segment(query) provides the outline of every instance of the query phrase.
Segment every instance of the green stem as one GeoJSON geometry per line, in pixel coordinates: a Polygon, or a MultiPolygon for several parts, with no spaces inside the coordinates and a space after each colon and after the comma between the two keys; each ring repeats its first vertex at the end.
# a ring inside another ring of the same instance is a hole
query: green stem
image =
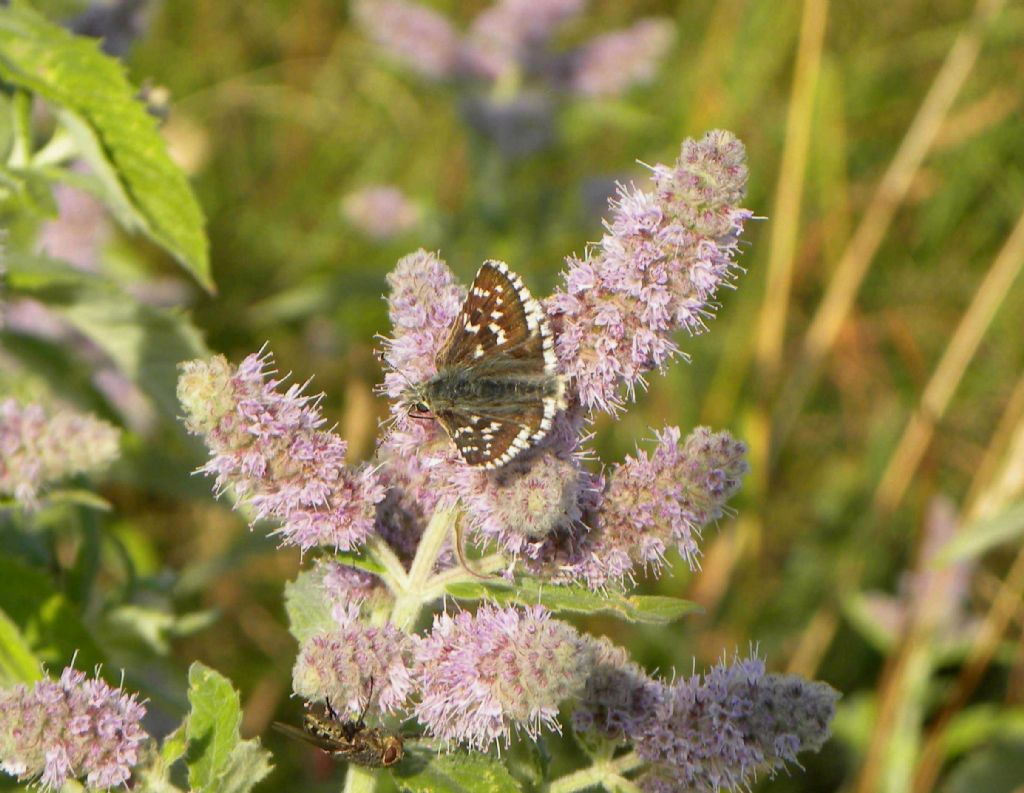
{"type": "Polygon", "coordinates": [[[379,536],[375,535],[367,541],[366,550],[369,557],[384,568],[384,573],[381,577],[390,590],[397,596],[405,592],[408,586],[408,576],[401,561],[384,539],[379,536]]]}
{"type": "Polygon", "coordinates": [[[350,763],[348,769],[345,782],[344,793],[373,793],[376,787],[376,773],[370,769],[350,763]]]}
{"type": "Polygon", "coordinates": [[[31,112],[32,100],[30,94],[18,89],[14,94],[11,108],[14,133],[13,145],[8,157],[8,165],[13,168],[22,168],[27,166],[30,160],[32,147],[31,112]]]}
{"type": "Polygon", "coordinates": [[[589,767],[564,776],[552,782],[546,789],[546,793],[572,793],[600,785],[609,790],[620,790],[633,791],[638,789],[635,784],[621,776],[639,768],[644,762],[634,751],[613,760],[597,760],[589,767]]]}
{"type": "Polygon", "coordinates": [[[396,592],[396,598],[390,621],[403,631],[408,632],[412,630],[423,607],[436,596],[430,586],[432,572],[445,541],[451,536],[458,513],[457,508],[439,510],[434,513],[420,540],[415,556],[405,581],[403,590],[396,592]]]}

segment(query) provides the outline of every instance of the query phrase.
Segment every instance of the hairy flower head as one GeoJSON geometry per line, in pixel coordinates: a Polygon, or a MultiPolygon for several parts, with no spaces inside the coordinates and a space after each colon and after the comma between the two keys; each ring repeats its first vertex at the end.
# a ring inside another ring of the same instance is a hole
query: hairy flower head
{"type": "Polygon", "coordinates": [[[182,363],[177,395],[186,412],[185,424],[192,433],[203,435],[212,457],[200,470],[215,477],[215,489],[219,493],[229,489],[239,501],[252,507],[256,520],[269,519],[282,523],[278,531],[285,543],[299,546],[303,551],[322,544],[346,551],[365,541],[374,530],[375,505],[384,498],[384,490],[371,468],[352,469],[345,466],[346,443],[334,433],[320,429],[324,422],[315,398],[302,394],[303,386],[295,385],[280,393],[282,381],[271,377],[271,356],[252,354],[235,369],[222,356],[182,363]]]}
{"type": "Polygon", "coordinates": [[[36,683],[30,688],[22,684],[0,691],[0,769],[21,779],[37,779],[44,788],[59,789],[69,778],[84,778],[90,788],[108,788],[122,786],[127,782],[138,759],[139,746],[147,737],[140,724],[146,708],[133,695],[112,687],[99,678],[88,679],[84,673],[67,666],[58,681],[46,679],[36,683]]]}
{"type": "Polygon", "coordinates": [[[371,185],[346,195],[342,203],[342,211],[345,218],[354,226],[375,239],[386,240],[413,229],[419,223],[421,215],[420,209],[406,197],[404,193],[396,187],[389,185],[371,185]]]}
{"type": "Polygon", "coordinates": [[[556,348],[564,371],[571,376],[582,404],[589,409],[616,412],[622,407],[621,386],[630,396],[649,370],[660,369],[679,351],[672,335],[680,329],[699,334],[714,311],[717,291],[733,277],[739,235],[751,213],[737,206],[744,194],[747,175],[744,147],[731,133],[714,130],[699,141],[687,140],[674,166],[654,166],[650,191],[620,187],[603,240],[582,259],[569,258],[564,285],[547,303],[558,330],[556,348]]]}
{"type": "Polygon", "coordinates": [[[634,85],[651,81],[654,77],[660,62],[673,42],[675,31],[672,20],[661,18],[642,19],[628,28],[598,36],[588,42],[575,54],[570,83],[572,90],[590,97],[620,95],[634,85]]]}
{"type": "Polygon", "coordinates": [[[415,640],[415,672],[422,699],[415,708],[417,718],[435,737],[481,749],[500,741],[508,741],[512,728],[522,729],[533,738],[544,725],[558,730],[556,718],[560,703],[581,693],[595,656],[589,644],[568,624],[552,619],[543,607],[517,608],[482,604],[475,615],[465,612],[435,616],[432,632],[415,640]]]}
{"type": "Polygon", "coordinates": [[[392,712],[403,708],[412,690],[410,667],[411,639],[389,623],[376,627],[361,621],[358,604],[338,604],[334,606],[333,614],[338,624],[337,630],[316,634],[302,644],[293,671],[293,688],[296,694],[311,702],[326,702],[338,710],[346,707],[354,716],[366,708],[392,712]]]}
{"type": "Polygon", "coordinates": [[[433,79],[443,79],[451,76],[458,64],[460,46],[459,35],[444,16],[421,4],[404,0],[362,0],[355,5],[354,14],[359,23],[385,54],[416,72],[433,79]]]}
{"type": "Polygon", "coordinates": [[[596,656],[593,667],[573,714],[573,727],[577,734],[596,733],[608,741],[629,742],[640,724],[649,717],[660,700],[663,686],[645,673],[641,667],[631,661],[627,652],[603,637],[590,639],[596,656]]]}
{"type": "Polygon", "coordinates": [[[76,474],[102,470],[118,457],[120,433],[117,428],[90,415],[62,409],[51,413],[38,404],[22,405],[12,398],[0,401],[0,494],[12,496],[26,507],[35,507],[41,488],[46,484],[76,474]]]}
{"type": "Polygon", "coordinates": [[[761,772],[770,774],[795,761],[800,751],[817,751],[827,740],[838,694],[826,684],[808,681],[793,675],[766,675],[763,661],[754,657],[720,663],[704,676],[694,675],[665,688],[660,702],[645,722],[635,726],[634,744],[638,755],[652,764],[640,783],[643,790],[659,793],[688,789],[710,791],[747,788],[761,772]]]}

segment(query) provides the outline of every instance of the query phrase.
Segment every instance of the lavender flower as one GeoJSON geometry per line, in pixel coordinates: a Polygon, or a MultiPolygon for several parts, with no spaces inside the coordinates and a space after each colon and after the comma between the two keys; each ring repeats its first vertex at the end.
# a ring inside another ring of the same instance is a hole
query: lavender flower
{"type": "Polygon", "coordinates": [[[641,450],[608,473],[608,483],[600,498],[591,497],[590,504],[583,507],[583,520],[589,531],[574,530],[551,536],[534,554],[534,571],[545,572],[555,579],[581,580],[594,590],[634,579],[638,565],[659,574],[669,547],[674,546],[693,568],[699,555],[698,540],[703,527],[720,518],[730,497],[736,492],[747,469],[745,445],[734,440],[728,432],[714,433],[706,428],[697,428],[681,444],[679,428],[669,427],[656,434],[657,445],[651,456],[641,450]]]}
{"type": "Polygon", "coordinates": [[[38,682],[30,689],[22,684],[0,692],[0,769],[23,780],[38,779],[44,788],[59,789],[68,778],[84,778],[91,788],[108,788],[124,785],[130,777],[132,768],[138,761],[139,746],[147,736],[140,724],[146,708],[133,695],[112,687],[99,678],[87,679],[84,673],[67,666],[58,681],[44,680],[38,682]]]}
{"type": "Polygon", "coordinates": [[[366,571],[331,560],[317,560],[316,567],[324,593],[332,605],[352,603],[358,605],[368,604],[373,605],[387,600],[390,595],[380,578],[366,571]]]}
{"type": "Polygon", "coordinates": [[[443,79],[452,75],[458,63],[460,46],[458,34],[444,16],[420,4],[403,0],[363,0],[354,7],[355,17],[363,28],[388,55],[424,76],[434,79],[443,79]]]}
{"type": "Polygon", "coordinates": [[[384,392],[396,402],[409,383],[421,382],[436,373],[435,358],[448,335],[465,297],[465,291],[444,261],[434,254],[421,249],[400,259],[387,278],[391,291],[388,299],[389,315],[394,331],[393,338],[386,340],[383,359],[389,369],[385,375],[384,392]]]}
{"type": "MultiPolygon", "coordinates": [[[[39,231],[38,245],[41,250],[51,257],[65,261],[84,271],[94,272],[98,269],[100,255],[103,247],[112,234],[112,226],[101,202],[88,192],[65,184],[57,184],[53,191],[59,217],[44,224],[39,231]]],[[[72,170],[86,174],[89,169],[77,163],[72,170]]]]}
{"type": "Polygon", "coordinates": [[[596,37],[588,42],[576,53],[569,87],[582,95],[594,97],[620,95],[634,85],[651,81],[655,76],[659,64],[672,43],[675,33],[671,20],[660,18],[650,18],[639,21],[628,28],[596,37]]]}
{"type": "Polygon", "coordinates": [[[500,0],[476,17],[471,25],[465,41],[463,56],[466,67],[475,74],[494,80],[514,69],[521,68],[541,45],[545,44],[558,27],[581,13],[587,0],[500,0]]]}
{"type": "Polygon", "coordinates": [[[574,729],[578,734],[595,733],[607,740],[628,743],[641,724],[648,719],[660,701],[664,687],[650,677],[636,664],[630,661],[628,653],[605,638],[590,639],[596,655],[594,665],[572,716],[574,729]]]}
{"type": "Polygon", "coordinates": [[[743,145],[730,133],[715,130],[698,142],[687,140],[674,167],[658,165],[652,169],[653,189],[647,193],[634,187],[620,188],[603,241],[583,259],[569,258],[564,287],[549,300],[548,308],[559,330],[556,347],[564,371],[572,377],[584,407],[616,413],[623,406],[619,386],[624,383],[630,396],[647,371],[660,368],[679,351],[671,335],[679,327],[698,334],[714,310],[717,291],[733,277],[738,239],[750,212],[737,206],[744,193],[747,174],[743,145]]]}
{"type": "Polygon", "coordinates": [[[221,355],[207,361],[196,360],[183,364],[177,394],[186,412],[186,425],[191,433],[203,435],[213,457],[201,470],[216,477],[215,488],[218,494],[230,488],[239,501],[252,506],[256,520],[273,519],[283,524],[277,531],[285,544],[297,545],[304,551],[320,544],[348,551],[366,540],[374,530],[375,505],[384,498],[384,490],[372,468],[349,469],[345,465],[346,444],[332,432],[319,429],[323,423],[316,399],[302,394],[304,386],[292,385],[283,394],[276,391],[283,381],[272,377],[270,354],[248,356],[236,370],[221,355]]]}
{"type": "Polygon", "coordinates": [[[452,482],[468,515],[470,529],[498,542],[509,553],[519,555],[525,553],[530,542],[540,540],[557,529],[577,525],[581,519],[580,490],[590,484],[590,480],[574,459],[566,459],[549,452],[518,459],[494,473],[462,466],[457,467],[453,472],[452,482]]]}
{"type": "Polygon", "coordinates": [[[12,496],[29,509],[37,504],[39,491],[46,484],[75,474],[103,470],[119,455],[119,429],[92,416],[67,410],[59,410],[51,414],[38,404],[20,405],[14,398],[0,401],[0,494],[12,496]]]}
{"type": "Polygon", "coordinates": [[[365,708],[391,712],[404,707],[413,687],[409,663],[411,652],[411,639],[389,622],[378,628],[360,621],[358,604],[336,604],[332,613],[338,624],[337,631],[317,634],[303,643],[293,670],[293,690],[306,700],[328,702],[337,709],[346,708],[355,715],[365,708]]]}
{"type": "Polygon", "coordinates": [[[539,606],[525,609],[502,608],[482,603],[475,616],[465,612],[435,616],[432,633],[415,640],[415,668],[422,699],[415,708],[416,717],[442,740],[463,742],[482,751],[494,742],[508,741],[513,726],[535,738],[543,725],[558,730],[556,719],[559,703],[581,693],[595,656],[590,644],[567,624],[551,619],[548,611],[539,606]]]}
{"type": "Polygon", "coordinates": [[[343,199],[342,206],[343,216],[354,226],[375,239],[386,240],[410,230],[419,223],[421,215],[419,208],[406,197],[398,188],[388,185],[371,185],[349,194],[343,199]]]}
{"type": "Polygon", "coordinates": [[[723,661],[704,676],[681,679],[664,690],[661,701],[644,722],[634,725],[636,753],[653,765],[641,780],[641,788],[652,793],[667,793],[683,789],[707,791],[748,787],[760,773],[772,774],[787,763],[795,763],[799,751],[818,751],[828,737],[838,695],[830,686],[789,675],[766,675],[763,661],[754,656],[728,665],[723,661]]]}

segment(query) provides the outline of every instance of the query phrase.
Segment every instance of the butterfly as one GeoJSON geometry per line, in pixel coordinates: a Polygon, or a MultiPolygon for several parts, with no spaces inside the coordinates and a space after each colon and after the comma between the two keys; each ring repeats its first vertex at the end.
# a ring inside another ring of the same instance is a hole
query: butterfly
{"type": "Polygon", "coordinates": [[[405,753],[403,737],[378,728],[367,727],[364,720],[365,712],[354,720],[343,720],[327,702],[326,706],[308,706],[304,716],[302,729],[276,721],[272,725],[279,731],[292,737],[314,745],[338,758],[369,768],[381,768],[393,766],[403,759],[405,753]]]}
{"type": "Polygon", "coordinates": [[[425,382],[408,387],[403,397],[413,418],[433,417],[446,431],[467,465],[488,469],[499,468],[542,441],[551,431],[557,411],[565,407],[565,378],[558,373],[553,337],[542,307],[519,278],[501,261],[488,260],[480,267],[448,337],[435,358],[436,374],[425,382]]]}

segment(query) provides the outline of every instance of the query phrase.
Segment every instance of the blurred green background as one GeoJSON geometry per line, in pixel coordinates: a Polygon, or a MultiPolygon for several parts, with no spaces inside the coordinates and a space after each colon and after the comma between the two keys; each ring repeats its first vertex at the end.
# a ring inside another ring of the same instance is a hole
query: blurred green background
{"type": "MultiPolygon", "coordinates": [[[[124,247],[191,313],[210,347],[236,361],[268,342],[281,368],[325,391],[325,410],[361,459],[372,456],[375,424],[387,408],[371,391],[380,378],[374,335],[387,333],[384,277],[399,257],[421,246],[436,250],[467,281],[485,257],[505,259],[539,295],[555,286],[563,258],[599,238],[613,181],[645,180],[643,163],[672,163],[683,139],[726,127],[746,142],[751,176],[746,206],[762,219],[749,225],[737,291],[726,291],[709,333],[681,341],[692,360],[656,377],[621,420],[597,419],[595,446],[605,463],[618,460],[665,423],[728,428],[750,444],[752,471],[730,517],[705,537],[703,571],[692,576],[684,568],[642,588],[696,599],[706,612],[664,631],[593,619],[584,626],[628,646],[647,668],[686,674],[755,643],[773,669],[825,680],[844,693],[835,740],[791,775],[758,785],[771,791],[1015,790],[1014,758],[1024,751],[1024,572],[1019,541],[990,546],[937,573],[926,542],[1022,519],[1013,509],[1024,493],[1024,284],[1017,275],[1024,258],[1024,5],[993,0],[627,2],[596,0],[555,39],[566,46],[653,15],[672,19],[676,38],[652,81],[611,100],[553,95],[548,144],[530,154],[510,155],[466,122],[464,90],[422,78],[383,54],[356,24],[346,3],[315,0],[210,3],[176,0],[150,6],[141,36],[125,57],[133,80],[168,89],[166,135],[174,157],[188,170],[207,217],[217,295],[204,295],[155,252],[118,237],[106,244],[113,262],[124,247]],[[346,196],[375,183],[399,187],[419,211],[409,228],[384,240],[363,232],[344,210],[346,196]],[[1008,772],[1006,787],[983,774],[1008,772]]],[[[300,706],[288,698],[295,648],[282,614],[281,587],[299,568],[297,553],[278,550],[189,473],[202,462],[201,451],[167,426],[130,441],[133,450],[103,494],[116,505],[117,531],[150,582],[149,597],[180,612],[217,611],[209,627],[170,642],[167,668],[140,673],[173,690],[194,657],[226,673],[242,691],[245,734],[264,733],[279,765],[262,789],[336,789],[341,777],[315,755],[265,732],[272,718],[295,718],[300,706]]],[[[429,3],[463,29],[486,2],[435,0],[429,3]]],[[[73,12],[71,3],[40,4],[56,19],[73,12]]],[[[172,714],[181,703],[172,698],[153,707],[172,714]]]]}

